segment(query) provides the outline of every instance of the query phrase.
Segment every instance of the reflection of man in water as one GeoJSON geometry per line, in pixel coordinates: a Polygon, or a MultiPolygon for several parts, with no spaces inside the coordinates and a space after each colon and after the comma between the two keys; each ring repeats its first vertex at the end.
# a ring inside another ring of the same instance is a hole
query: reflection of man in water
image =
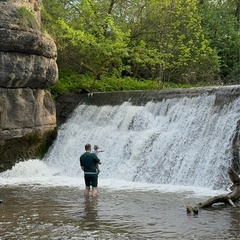
{"type": "Polygon", "coordinates": [[[88,225],[88,227],[92,226],[95,231],[98,224],[98,211],[97,198],[96,198],[92,200],[88,198],[86,199],[85,200],[85,209],[84,207],[85,212],[85,216],[83,216],[83,218],[86,222],[88,225]],[[89,224],[90,223],[92,224],[89,224]]]}
{"type": "Polygon", "coordinates": [[[98,169],[97,171],[98,164],[101,164],[100,160],[97,156],[96,154],[91,153],[91,146],[90,144],[86,144],[85,147],[85,153],[80,156],[80,163],[81,167],[84,172],[85,185],[86,187],[84,193],[85,196],[89,196],[90,188],[91,185],[92,187],[92,196],[95,197],[97,196],[98,176],[98,169]]]}

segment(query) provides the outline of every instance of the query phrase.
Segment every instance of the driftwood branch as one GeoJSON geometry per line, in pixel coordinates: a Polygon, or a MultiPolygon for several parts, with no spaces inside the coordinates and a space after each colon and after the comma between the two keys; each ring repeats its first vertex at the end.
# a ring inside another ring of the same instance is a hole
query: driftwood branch
{"type": "Polygon", "coordinates": [[[228,173],[231,180],[233,184],[230,189],[231,189],[231,192],[227,194],[218,195],[211,198],[202,203],[198,203],[195,207],[189,206],[185,207],[187,208],[187,213],[190,214],[197,214],[199,209],[209,207],[216,203],[223,203],[232,205],[233,207],[237,207],[237,204],[236,206],[235,202],[240,199],[240,179],[238,175],[234,170],[233,168],[229,168],[228,173]]]}

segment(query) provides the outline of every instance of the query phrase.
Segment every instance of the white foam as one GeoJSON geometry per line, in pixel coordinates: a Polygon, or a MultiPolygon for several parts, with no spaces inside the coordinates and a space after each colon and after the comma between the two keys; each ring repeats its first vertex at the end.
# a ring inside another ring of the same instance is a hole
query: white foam
{"type": "MultiPolygon", "coordinates": [[[[12,170],[9,170],[0,174],[0,185],[11,185],[15,186],[22,185],[29,186],[40,185],[46,187],[54,187],[59,186],[76,187],[83,190],[85,187],[82,173],[80,177],[71,177],[57,174],[56,169],[51,169],[47,164],[40,160],[36,159],[18,163],[14,166],[12,170]]],[[[116,179],[112,178],[106,179],[102,178],[100,174],[99,180],[99,184],[100,188],[107,188],[108,190],[119,191],[117,190],[136,191],[152,191],[182,193],[186,193],[190,196],[211,196],[217,194],[225,193],[225,191],[219,190],[215,191],[209,188],[196,187],[176,185],[164,184],[153,184],[129,181],[116,179]]]]}
{"type": "Polygon", "coordinates": [[[31,159],[26,162],[20,162],[15,165],[11,170],[8,170],[0,174],[1,177],[4,178],[9,178],[9,179],[13,178],[17,178],[21,179],[33,177],[33,178],[40,177],[52,176],[52,173],[49,168],[44,162],[39,160],[35,160],[31,159]]]}
{"type": "Polygon", "coordinates": [[[19,163],[11,170],[0,174],[0,184],[14,184],[26,182],[33,184],[38,183],[49,185],[68,185],[85,187],[82,184],[83,174],[79,165],[79,157],[84,151],[84,145],[89,142],[93,145],[97,144],[106,151],[98,155],[102,161],[100,182],[102,187],[121,189],[133,188],[150,189],[160,189],[164,192],[165,186],[168,191],[180,189],[212,189],[224,189],[231,183],[226,171],[230,165],[232,157],[232,140],[235,133],[240,111],[240,98],[225,106],[221,109],[215,106],[215,95],[205,95],[190,99],[186,98],[174,99],[169,99],[156,103],[150,102],[144,106],[133,106],[127,102],[119,106],[101,106],[103,107],[79,105],[70,119],[59,130],[57,139],[43,161],[37,160],[30,160],[23,163],[19,163]]]}

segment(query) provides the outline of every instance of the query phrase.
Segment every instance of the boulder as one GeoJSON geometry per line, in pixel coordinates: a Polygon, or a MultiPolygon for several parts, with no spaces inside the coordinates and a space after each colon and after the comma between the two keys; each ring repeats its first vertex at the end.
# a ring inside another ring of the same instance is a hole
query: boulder
{"type": "Polygon", "coordinates": [[[12,138],[18,138],[30,133],[34,130],[47,131],[56,128],[56,117],[55,104],[49,92],[45,90],[25,88],[13,89],[6,89],[0,88],[0,139],[4,140],[12,138]]]}
{"type": "Polygon", "coordinates": [[[57,49],[53,39],[48,35],[41,31],[41,0],[0,0],[0,99],[0,171],[6,170],[12,167],[15,163],[29,158],[40,157],[44,154],[56,135],[56,113],[55,104],[50,93],[47,89],[56,83],[58,76],[58,69],[56,61],[57,57],[57,49]]]}
{"type": "Polygon", "coordinates": [[[26,54],[14,52],[0,52],[0,87],[9,88],[25,88],[29,87],[34,89],[35,88],[46,89],[54,85],[58,78],[58,73],[56,61],[55,59],[47,58],[43,56],[30,54],[26,54]]]}
{"type": "Polygon", "coordinates": [[[58,68],[56,63],[57,53],[57,48],[52,38],[40,31],[40,5],[41,1],[32,0],[26,1],[14,0],[16,1],[0,1],[0,39],[1,43],[0,48],[0,87],[9,88],[23,88],[27,87],[34,88],[46,89],[55,84],[58,78],[58,68]]]}

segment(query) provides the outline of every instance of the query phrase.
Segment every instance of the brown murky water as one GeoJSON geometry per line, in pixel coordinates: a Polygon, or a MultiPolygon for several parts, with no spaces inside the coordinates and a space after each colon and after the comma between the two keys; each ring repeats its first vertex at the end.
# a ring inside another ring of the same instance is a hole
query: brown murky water
{"type": "Polygon", "coordinates": [[[185,209],[185,205],[189,204],[193,205],[205,199],[197,198],[187,192],[183,193],[162,193],[157,191],[121,190],[114,191],[107,189],[99,189],[99,195],[97,199],[85,199],[83,196],[83,190],[75,187],[47,187],[35,185],[11,186],[1,187],[0,198],[4,201],[0,205],[0,240],[21,239],[135,239],[196,239],[200,240],[211,239],[217,239],[240,240],[240,208],[233,208],[228,206],[220,205],[214,207],[206,210],[202,210],[197,216],[187,215],[185,209]]]}

